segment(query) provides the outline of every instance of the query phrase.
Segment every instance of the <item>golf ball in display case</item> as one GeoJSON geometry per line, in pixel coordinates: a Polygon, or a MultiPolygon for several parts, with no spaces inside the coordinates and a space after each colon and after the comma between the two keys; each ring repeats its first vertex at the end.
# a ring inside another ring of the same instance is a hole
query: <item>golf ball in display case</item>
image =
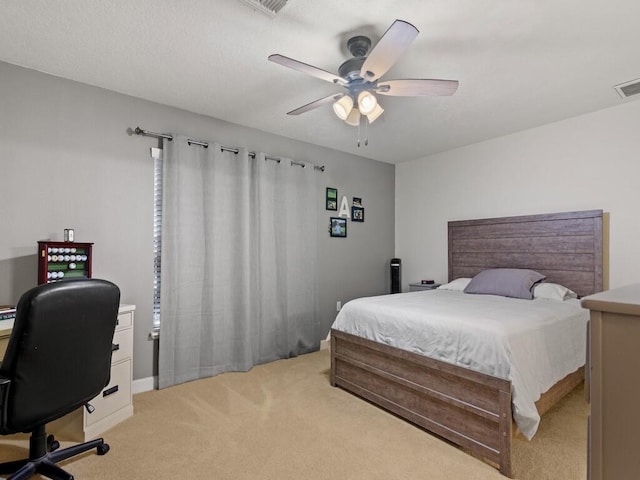
{"type": "Polygon", "coordinates": [[[93,243],[72,242],[70,241],[64,242],[44,240],[38,242],[38,284],[48,283],[76,278],[92,278],[92,249],[93,243]]]}

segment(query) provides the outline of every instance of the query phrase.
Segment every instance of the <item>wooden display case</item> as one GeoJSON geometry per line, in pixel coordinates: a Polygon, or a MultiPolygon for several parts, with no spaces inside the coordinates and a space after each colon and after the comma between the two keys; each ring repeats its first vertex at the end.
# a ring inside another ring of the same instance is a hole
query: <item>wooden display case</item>
{"type": "Polygon", "coordinates": [[[64,242],[44,240],[38,242],[38,284],[51,283],[57,281],[74,278],[92,278],[92,247],[93,243],[64,242]]]}

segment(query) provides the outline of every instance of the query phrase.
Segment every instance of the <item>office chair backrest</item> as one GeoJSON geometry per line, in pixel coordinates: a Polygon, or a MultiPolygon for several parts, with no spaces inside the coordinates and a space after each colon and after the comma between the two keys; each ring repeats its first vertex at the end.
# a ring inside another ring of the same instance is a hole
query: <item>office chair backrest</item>
{"type": "Polygon", "coordinates": [[[38,286],[24,293],[19,301],[14,325],[4,358],[0,367],[0,373],[11,380],[2,426],[3,433],[23,432],[67,414],[83,405],[98,394],[109,383],[112,342],[118,314],[120,292],[117,286],[108,281],[95,279],[78,279],[59,282],[38,286]]]}

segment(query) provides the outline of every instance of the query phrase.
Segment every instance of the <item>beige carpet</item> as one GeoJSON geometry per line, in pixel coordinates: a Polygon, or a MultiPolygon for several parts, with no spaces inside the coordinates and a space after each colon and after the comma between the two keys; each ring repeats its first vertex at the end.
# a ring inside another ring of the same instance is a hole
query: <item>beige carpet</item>
{"type": "MultiPolygon", "coordinates": [[[[103,435],[112,448],[106,456],[97,456],[93,451],[62,465],[78,479],[228,479],[253,480],[378,479],[479,480],[504,479],[496,469],[429,434],[344,391],[329,385],[329,352],[323,351],[256,367],[247,373],[231,373],[159,391],[145,392],[134,397],[135,415],[103,435]]],[[[536,480],[582,480],[586,478],[586,431],[587,407],[582,389],[578,388],[544,416],[539,432],[533,440],[515,439],[513,458],[516,478],[536,480]]],[[[1,438],[0,443],[0,460],[18,458],[25,453],[26,441],[1,438]]]]}

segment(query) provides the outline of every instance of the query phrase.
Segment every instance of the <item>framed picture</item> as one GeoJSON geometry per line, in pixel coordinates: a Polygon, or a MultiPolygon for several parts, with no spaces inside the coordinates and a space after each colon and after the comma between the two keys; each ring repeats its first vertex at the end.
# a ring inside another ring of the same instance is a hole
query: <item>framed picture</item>
{"type": "Polygon", "coordinates": [[[356,206],[352,206],[351,211],[351,217],[353,222],[364,222],[364,208],[362,207],[356,206]]]}
{"type": "Polygon", "coordinates": [[[362,199],[358,197],[353,197],[352,204],[354,206],[362,207],[362,199]]]}
{"type": "Polygon", "coordinates": [[[347,237],[347,219],[340,217],[330,217],[330,237],[347,237]]]}
{"type": "Polygon", "coordinates": [[[326,190],[326,210],[330,210],[337,211],[338,209],[337,202],[337,198],[338,192],[336,188],[327,187],[326,190]]]}

